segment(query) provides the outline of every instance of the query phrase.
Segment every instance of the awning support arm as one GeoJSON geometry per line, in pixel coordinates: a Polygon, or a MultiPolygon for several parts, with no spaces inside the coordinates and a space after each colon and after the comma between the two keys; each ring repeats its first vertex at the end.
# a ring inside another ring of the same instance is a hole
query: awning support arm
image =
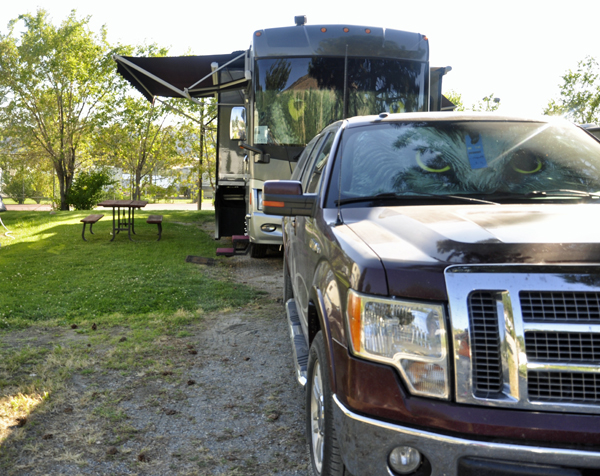
{"type": "Polygon", "coordinates": [[[247,54],[244,51],[243,53],[221,66],[204,77],[195,83],[191,86],[185,89],[186,92],[192,89],[197,85],[201,83],[205,80],[212,76],[216,73],[230,64],[243,57],[247,54]]]}
{"type": "MultiPolygon", "coordinates": [[[[180,90],[169,83],[156,76],[131,62],[119,55],[114,55],[113,58],[114,60],[120,62],[127,69],[131,72],[128,67],[130,67],[138,71],[159,83],[177,93],[183,97],[198,105],[202,105],[203,103],[193,98],[185,91],[180,90]]],[[[154,95],[150,94],[152,97],[156,97],[154,95]]]]}

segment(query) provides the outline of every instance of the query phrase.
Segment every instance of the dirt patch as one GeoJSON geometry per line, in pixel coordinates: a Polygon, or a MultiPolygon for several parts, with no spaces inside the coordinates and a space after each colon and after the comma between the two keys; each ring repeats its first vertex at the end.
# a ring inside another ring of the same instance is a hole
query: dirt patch
{"type": "MultiPolygon", "coordinates": [[[[135,371],[93,365],[120,345],[128,345],[126,331],[114,331],[109,345],[89,348],[89,364],[83,371],[75,371],[64,387],[55,389],[41,412],[32,412],[22,426],[15,420],[0,418],[0,473],[10,475],[286,475],[307,475],[308,462],[304,433],[304,392],[294,379],[291,349],[281,300],[283,276],[281,256],[273,255],[258,261],[247,256],[236,256],[214,266],[202,266],[205,273],[218,273],[222,278],[256,287],[264,293],[252,307],[208,315],[199,323],[185,328],[175,337],[161,336],[154,347],[140,351],[139,360],[152,358],[155,364],[135,371]]],[[[12,335],[7,345],[25,344],[46,349],[55,345],[87,347],[86,336],[77,334],[74,330],[36,329],[34,336],[25,332],[12,335]]]]}

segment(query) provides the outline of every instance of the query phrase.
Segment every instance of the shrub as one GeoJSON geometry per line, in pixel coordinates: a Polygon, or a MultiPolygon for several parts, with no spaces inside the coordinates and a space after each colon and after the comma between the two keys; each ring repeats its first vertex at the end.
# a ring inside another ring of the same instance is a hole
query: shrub
{"type": "Polygon", "coordinates": [[[80,172],[73,184],[69,194],[69,204],[73,206],[76,210],[92,210],[103,197],[103,187],[115,184],[107,170],[102,170],[80,172]]]}

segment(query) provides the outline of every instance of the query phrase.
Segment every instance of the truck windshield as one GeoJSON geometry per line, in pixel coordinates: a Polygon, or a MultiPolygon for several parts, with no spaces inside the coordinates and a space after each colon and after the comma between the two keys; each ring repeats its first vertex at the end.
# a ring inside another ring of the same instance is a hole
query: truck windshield
{"type": "Polygon", "coordinates": [[[336,160],[336,168],[341,163],[342,171],[334,172],[332,182],[336,189],[332,195],[342,203],[360,203],[363,196],[368,201],[372,199],[400,200],[468,197],[495,201],[533,199],[597,198],[600,187],[600,144],[580,129],[563,121],[537,122],[483,121],[459,121],[411,122],[407,121],[383,123],[348,128],[344,133],[341,160],[336,160]],[[342,186],[340,194],[337,189],[337,177],[340,173],[342,186]]]}
{"type": "Polygon", "coordinates": [[[287,58],[257,60],[256,67],[256,97],[254,144],[270,144],[303,146],[328,124],[343,118],[344,77],[347,77],[348,116],[376,114],[383,112],[413,112],[426,110],[426,63],[399,60],[348,58],[348,68],[345,76],[345,59],[333,57],[287,58]]]}

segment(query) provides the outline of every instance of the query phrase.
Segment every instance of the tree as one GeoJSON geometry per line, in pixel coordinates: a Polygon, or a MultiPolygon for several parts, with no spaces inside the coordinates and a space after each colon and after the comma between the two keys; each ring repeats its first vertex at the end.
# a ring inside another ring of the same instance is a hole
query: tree
{"type": "Polygon", "coordinates": [[[448,99],[456,106],[455,111],[463,111],[486,112],[493,112],[497,110],[500,106],[500,98],[495,98],[493,93],[485,97],[476,104],[473,104],[470,109],[467,109],[464,104],[460,93],[454,91],[450,91],[444,94],[447,99],[448,99]]]}
{"type": "Polygon", "coordinates": [[[560,97],[549,101],[548,105],[544,110],[544,114],[551,115],[561,115],[566,117],[577,123],[583,124],[588,123],[596,123],[600,122],[600,70],[598,62],[593,57],[586,57],[585,59],[578,62],[576,71],[570,70],[562,76],[562,84],[559,85],[560,93],[560,97]]]}
{"type": "Polygon", "coordinates": [[[500,106],[500,98],[495,98],[493,93],[480,100],[477,104],[472,105],[472,110],[476,112],[493,112],[497,110],[500,106]]]}
{"type": "Polygon", "coordinates": [[[108,45],[104,28],[97,37],[88,28],[89,18],[78,19],[74,10],[58,28],[49,22],[48,15],[44,10],[39,10],[35,15],[22,15],[10,22],[8,35],[0,35],[0,119],[7,134],[18,138],[27,149],[37,151],[49,160],[56,172],[60,190],[60,208],[67,211],[69,207],[69,194],[76,170],[80,164],[92,133],[106,118],[106,107],[115,91],[117,79],[111,53],[116,52],[108,45]],[[24,30],[18,37],[14,27],[20,20],[24,23],[24,30]]]}
{"type": "MultiPolygon", "coordinates": [[[[94,151],[103,165],[117,167],[130,174],[131,196],[135,199],[141,199],[144,179],[148,184],[152,184],[152,176],[159,169],[176,165],[181,165],[177,159],[176,147],[179,125],[168,109],[161,101],[150,103],[136,92],[131,91],[131,85],[119,76],[118,81],[117,97],[108,122],[98,130],[94,142],[94,151]]],[[[134,49],[130,47],[128,53],[136,56],[159,57],[168,55],[168,49],[153,44],[134,49]]]]}
{"type": "Polygon", "coordinates": [[[443,94],[450,102],[456,106],[454,110],[455,111],[465,111],[465,107],[462,100],[462,95],[459,93],[452,90],[443,94]]]}
{"type": "Polygon", "coordinates": [[[201,209],[201,193],[203,177],[207,178],[214,192],[216,184],[216,127],[214,123],[217,113],[217,104],[211,99],[204,99],[201,105],[189,103],[181,105],[187,119],[180,125],[177,149],[181,157],[189,162],[194,161],[198,162],[197,172],[188,177],[185,184],[193,189],[198,188],[198,205],[201,209]]]}
{"type": "Polygon", "coordinates": [[[131,177],[131,195],[133,199],[140,199],[142,180],[153,173],[156,168],[164,165],[167,160],[175,154],[175,128],[171,125],[165,126],[168,115],[166,109],[159,105],[153,105],[141,97],[125,96],[121,97],[119,109],[113,112],[110,124],[98,130],[95,142],[95,152],[101,157],[100,162],[104,165],[116,166],[129,173],[131,177]]]}
{"type": "Polygon", "coordinates": [[[3,172],[4,192],[19,203],[24,203],[26,198],[32,198],[39,204],[42,198],[53,196],[53,170],[48,162],[43,160],[38,151],[24,147],[17,138],[7,137],[0,141],[0,168],[3,172]]]}

